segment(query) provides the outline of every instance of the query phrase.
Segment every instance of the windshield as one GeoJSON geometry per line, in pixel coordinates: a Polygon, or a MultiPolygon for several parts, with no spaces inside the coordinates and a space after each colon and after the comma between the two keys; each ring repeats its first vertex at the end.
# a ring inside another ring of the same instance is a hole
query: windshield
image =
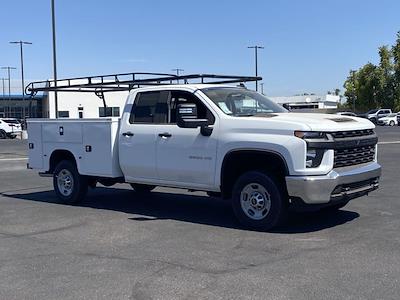
{"type": "Polygon", "coordinates": [[[226,115],[237,116],[252,116],[258,114],[280,113],[287,112],[287,110],[264,96],[254,91],[247,90],[243,88],[228,88],[219,87],[215,88],[207,88],[200,90],[210,98],[226,115]]]}

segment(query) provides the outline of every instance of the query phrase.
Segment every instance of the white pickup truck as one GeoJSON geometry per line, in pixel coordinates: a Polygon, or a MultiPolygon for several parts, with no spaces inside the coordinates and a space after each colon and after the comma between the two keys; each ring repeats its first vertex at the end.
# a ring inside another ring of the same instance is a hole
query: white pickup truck
{"type": "MultiPolygon", "coordinates": [[[[351,199],[365,195],[378,188],[381,167],[377,162],[377,139],[372,122],[361,118],[323,114],[291,113],[258,93],[239,86],[226,85],[227,79],[208,84],[162,84],[158,79],[157,84],[134,88],[130,85],[130,92],[121,118],[77,119],[28,119],[29,153],[29,168],[38,170],[42,175],[53,176],[54,189],[58,197],[67,203],[74,203],[84,198],[89,187],[95,187],[97,182],[107,186],[117,183],[129,183],[137,193],[149,192],[157,186],[163,186],[205,191],[214,196],[219,196],[231,201],[234,213],[242,224],[252,228],[269,229],[282,223],[290,207],[329,208],[336,209],[344,206],[351,199]]],[[[39,91],[43,90],[32,85],[27,90],[39,91]]]]}

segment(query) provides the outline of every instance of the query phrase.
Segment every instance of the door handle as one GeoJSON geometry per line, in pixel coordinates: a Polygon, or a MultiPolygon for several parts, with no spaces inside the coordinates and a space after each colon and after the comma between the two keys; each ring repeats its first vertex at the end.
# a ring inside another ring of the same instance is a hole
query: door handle
{"type": "Polygon", "coordinates": [[[123,136],[130,137],[135,135],[131,132],[126,132],[122,133],[123,136]]]}
{"type": "Polygon", "coordinates": [[[167,132],[163,132],[165,133],[161,133],[157,134],[161,137],[163,137],[167,138],[172,136],[173,135],[167,132]]]}

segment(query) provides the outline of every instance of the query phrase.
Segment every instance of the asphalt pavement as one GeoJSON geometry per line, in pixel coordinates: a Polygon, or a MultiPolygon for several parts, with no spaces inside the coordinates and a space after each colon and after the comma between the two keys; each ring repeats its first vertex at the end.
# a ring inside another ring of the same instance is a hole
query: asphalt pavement
{"type": "Polygon", "coordinates": [[[68,206],[59,203],[52,189],[51,178],[40,178],[34,171],[26,169],[26,141],[0,140],[0,299],[247,299],[400,299],[400,183],[399,179],[400,127],[377,128],[380,142],[378,158],[384,169],[380,189],[367,196],[352,201],[345,208],[335,213],[312,213],[292,215],[287,225],[270,233],[243,230],[236,221],[228,203],[199,192],[193,193],[182,190],[158,188],[148,196],[140,197],[130,189],[129,185],[118,185],[110,188],[100,187],[90,191],[86,200],[77,206],[68,206]]]}

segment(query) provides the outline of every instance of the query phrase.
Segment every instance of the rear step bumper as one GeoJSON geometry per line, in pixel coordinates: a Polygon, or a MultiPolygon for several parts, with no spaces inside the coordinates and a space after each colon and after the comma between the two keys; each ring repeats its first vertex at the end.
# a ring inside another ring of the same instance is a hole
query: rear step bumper
{"type": "Polygon", "coordinates": [[[326,175],[320,176],[287,176],[286,181],[288,193],[290,198],[300,199],[307,204],[327,204],[350,200],[365,195],[379,187],[379,179],[381,175],[381,167],[378,163],[374,162],[369,164],[357,167],[334,169],[326,175]]]}

